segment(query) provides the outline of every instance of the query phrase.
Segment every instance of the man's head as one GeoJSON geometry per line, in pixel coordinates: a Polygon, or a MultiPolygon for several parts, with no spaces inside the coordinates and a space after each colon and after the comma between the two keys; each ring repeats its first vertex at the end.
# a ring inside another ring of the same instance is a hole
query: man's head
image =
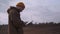
{"type": "Polygon", "coordinates": [[[16,7],[21,10],[24,10],[25,6],[23,2],[20,2],[16,4],[16,7]]]}

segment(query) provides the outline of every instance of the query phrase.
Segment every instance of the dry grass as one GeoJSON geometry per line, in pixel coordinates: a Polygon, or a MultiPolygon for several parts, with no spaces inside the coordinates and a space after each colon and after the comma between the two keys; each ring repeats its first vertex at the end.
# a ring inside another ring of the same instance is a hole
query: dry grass
{"type": "MultiPolygon", "coordinates": [[[[28,27],[23,27],[24,33],[25,34],[60,34],[60,26],[49,26],[45,27],[47,26],[41,27],[42,26],[37,27],[27,26],[28,27]]],[[[0,34],[7,34],[8,32],[7,28],[9,27],[7,26],[3,26],[0,31],[0,34]]]]}
{"type": "Polygon", "coordinates": [[[45,28],[35,27],[25,27],[24,30],[24,34],[60,34],[60,29],[59,31],[60,27],[45,27],[47,28],[43,27],[45,28]]]}

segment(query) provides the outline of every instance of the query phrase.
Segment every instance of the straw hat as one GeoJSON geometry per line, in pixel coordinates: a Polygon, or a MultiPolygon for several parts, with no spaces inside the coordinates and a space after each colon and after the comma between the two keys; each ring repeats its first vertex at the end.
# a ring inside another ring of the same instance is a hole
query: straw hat
{"type": "Polygon", "coordinates": [[[18,7],[20,7],[24,9],[25,7],[24,3],[22,2],[20,2],[15,5],[18,7]]]}

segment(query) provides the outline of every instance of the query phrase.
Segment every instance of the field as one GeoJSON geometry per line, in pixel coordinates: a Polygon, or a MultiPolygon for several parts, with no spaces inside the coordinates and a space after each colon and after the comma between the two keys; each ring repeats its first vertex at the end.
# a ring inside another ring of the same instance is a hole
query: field
{"type": "MultiPolygon", "coordinates": [[[[41,25],[37,26],[27,26],[23,27],[24,34],[60,34],[60,25],[41,25]]],[[[0,26],[0,34],[8,34],[8,28],[7,30],[8,26],[7,25],[4,25],[0,26]]]]}

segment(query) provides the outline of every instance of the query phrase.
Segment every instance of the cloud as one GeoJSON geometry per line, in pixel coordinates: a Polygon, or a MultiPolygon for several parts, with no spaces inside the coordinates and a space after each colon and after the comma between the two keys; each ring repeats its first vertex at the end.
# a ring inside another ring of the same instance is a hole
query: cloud
{"type": "Polygon", "coordinates": [[[8,17],[7,13],[4,13],[0,12],[0,24],[8,24],[8,20],[7,22],[8,19],[8,17]]]}
{"type": "MultiPolygon", "coordinates": [[[[34,17],[30,19],[35,21],[39,21],[39,22],[50,22],[50,21],[53,21],[53,22],[60,22],[59,18],[60,17],[59,14],[60,14],[60,2],[59,2],[60,0],[29,0],[30,1],[29,4],[27,4],[28,6],[25,11],[26,11],[26,13],[24,12],[25,14],[23,15],[24,16],[24,15],[28,17],[34,17]],[[30,4],[30,5],[29,5],[30,4]],[[27,14],[27,15],[26,14],[27,14]],[[30,15],[30,16],[29,16],[30,15]],[[31,15],[32,15],[32,16],[31,15]]],[[[26,3],[27,3],[27,2],[26,3]]]]}
{"type": "Polygon", "coordinates": [[[3,1],[5,0],[0,0],[0,9],[1,7],[0,12],[6,12],[6,11],[8,8],[9,4],[8,0],[3,1]]]}
{"type": "Polygon", "coordinates": [[[8,20],[7,17],[7,13],[6,12],[9,6],[15,6],[17,2],[22,2],[20,1],[24,2],[25,6],[26,6],[25,11],[24,9],[22,13],[21,11],[21,19],[24,21],[29,21],[29,22],[33,20],[35,22],[50,22],[51,21],[56,22],[60,22],[60,15],[59,17],[60,13],[60,0],[9,0],[3,1],[5,0],[0,0],[0,9],[1,7],[0,11],[2,15],[1,15],[0,19],[1,17],[0,21],[3,23],[8,22],[6,21],[8,20]],[[3,15],[5,15],[5,16],[1,16],[3,15]],[[4,19],[4,22],[3,21],[4,19]]]}

